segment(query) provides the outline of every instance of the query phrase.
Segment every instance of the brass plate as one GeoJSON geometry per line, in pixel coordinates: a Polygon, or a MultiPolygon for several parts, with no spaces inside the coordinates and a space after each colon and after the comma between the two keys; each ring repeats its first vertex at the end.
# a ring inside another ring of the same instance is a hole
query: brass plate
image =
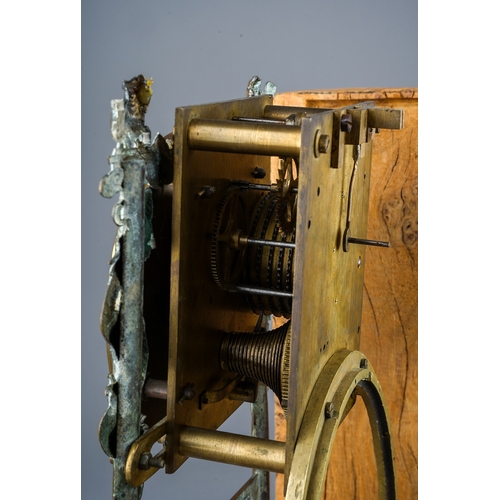
{"type": "MultiPolygon", "coordinates": [[[[264,168],[270,173],[270,157],[227,153],[195,151],[189,148],[187,141],[189,123],[193,118],[228,120],[233,116],[262,117],[265,106],[272,102],[269,96],[177,109],[175,131],[175,167],[173,208],[171,295],[167,414],[167,439],[170,445],[166,461],[166,471],[172,473],[187,459],[178,453],[178,428],[184,425],[216,430],[241,403],[225,399],[215,404],[201,405],[198,396],[205,391],[219,391],[235,376],[219,369],[219,349],[222,336],[227,331],[252,331],[257,318],[249,309],[243,296],[227,293],[216,286],[210,272],[210,242],[216,207],[233,179],[270,184],[269,176],[258,182],[250,174],[256,166],[264,168]],[[195,399],[179,404],[183,388],[194,383],[195,399]],[[216,194],[208,199],[195,196],[206,185],[215,186],[216,194]]],[[[331,168],[331,154],[319,154],[317,148],[318,138],[336,128],[332,110],[303,118],[301,126],[301,147],[299,177],[291,343],[286,473],[288,475],[301,422],[314,385],[328,359],[340,349],[359,350],[365,247],[351,244],[347,253],[342,250],[342,239],[346,223],[350,184],[354,166],[355,144],[344,147],[344,165],[340,168],[331,168]]],[[[366,113],[361,113],[363,118],[349,139],[354,142],[354,136],[362,143],[352,195],[351,237],[366,238],[371,155],[371,141],[365,139],[366,113]]]]}
{"type": "MultiPolygon", "coordinates": [[[[231,180],[241,179],[249,182],[269,184],[270,168],[270,157],[198,151],[189,148],[187,140],[189,122],[194,118],[228,120],[234,116],[261,117],[265,106],[272,103],[272,96],[264,96],[219,103],[177,108],[175,126],[174,172],[170,320],[168,371],[167,428],[168,453],[166,457],[166,473],[173,473],[187,459],[178,453],[178,434],[180,425],[216,430],[242,403],[227,398],[217,403],[200,405],[199,396],[205,391],[216,391],[226,386],[234,378],[234,374],[222,371],[219,366],[219,350],[223,334],[232,331],[253,331],[258,317],[250,311],[243,296],[225,291],[215,285],[210,268],[210,243],[216,208],[231,180]],[[183,388],[192,383],[197,396],[192,400],[179,404],[183,388]],[[201,198],[196,195],[206,185],[217,188],[213,197],[201,198]],[[255,180],[251,174],[255,167],[265,168],[268,173],[265,179],[255,180]]],[[[256,192],[258,198],[262,193],[256,192]]]]}
{"type": "MultiPolygon", "coordinates": [[[[327,361],[337,351],[342,349],[359,350],[365,252],[365,246],[351,244],[348,253],[342,250],[342,240],[346,219],[349,194],[349,186],[354,165],[355,146],[344,146],[344,166],[338,169],[330,168],[330,155],[324,154],[314,157],[314,141],[317,133],[324,134],[332,130],[333,112],[326,112],[303,118],[298,195],[293,308],[292,313],[290,371],[290,397],[287,426],[287,438],[286,483],[288,476],[298,434],[305,410],[315,383],[327,361]]],[[[363,144],[353,189],[353,210],[351,220],[351,236],[366,238],[371,158],[371,142],[363,144]]]]}

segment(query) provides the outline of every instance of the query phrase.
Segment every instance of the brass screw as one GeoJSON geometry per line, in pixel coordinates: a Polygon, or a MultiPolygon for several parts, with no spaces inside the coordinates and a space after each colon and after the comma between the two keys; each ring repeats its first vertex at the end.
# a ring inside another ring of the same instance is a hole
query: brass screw
{"type": "Polygon", "coordinates": [[[202,186],[201,190],[197,193],[197,197],[201,199],[205,198],[209,198],[213,196],[216,192],[216,188],[213,186],[202,186]]]}
{"type": "Polygon", "coordinates": [[[152,454],[148,452],[145,452],[140,455],[138,466],[139,470],[149,470],[150,466],[149,462],[152,457],[152,454]]]}
{"type": "Polygon", "coordinates": [[[266,170],[260,167],[255,167],[255,168],[252,173],[252,176],[257,179],[262,179],[266,177],[266,170]]]}
{"type": "Polygon", "coordinates": [[[143,452],[140,456],[138,466],[139,470],[148,470],[152,467],[159,468],[163,468],[165,464],[164,458],[160,457],[157,458],[152,456],[151,452],[143,452]]]}
{"type": "Polygon", "coordinates": [[[192,400],[196,395],[196,393],[193,388],[194,388],[194,385],[195,384],[191,383],[186,386],[185,386],[183,390],[182,395],[178,402],[179,405],[182,405],[185,400],[192,400]]]}
{"type": "Polygon", "coordinates": [[[339,411],[335,411],[333,402],[327,402],[325,408],[325,418],[330,419],[330,418],[334,418],[337,419],[339,415],[338,412],[339,411]]]}

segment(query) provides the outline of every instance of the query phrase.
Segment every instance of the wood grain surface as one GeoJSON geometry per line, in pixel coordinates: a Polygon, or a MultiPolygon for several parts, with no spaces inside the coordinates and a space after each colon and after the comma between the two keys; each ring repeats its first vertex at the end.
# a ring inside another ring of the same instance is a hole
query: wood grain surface
{"type": "MultiPolygon", "coordinates": [[[[417,471],[417,407],[418,345],[417,332],[418,322],[417,305],[418,283],[418,90],[413,88],[398,89],[350,89],[295,92],[277,95],[273,104],[280,105],[330,108],[336,108],[362,101],[372,100],[380,107],[405,109],[404,130],[382,130],[374,138],[368,226],[368,239],[391,241],[391,249],[367,247],[360,349],[370,360],[381,383],[388,408],[395,456],[398,496],[399,500],[412,500],[418,498],[417,471]]],[[[378,498],[376,469],[370,427],[362,400],[358,398],[356,405],[341,426],[333,447],[323,498],[349,500],[372,500],[378,498]]],[[[277,402],[275,408],[275,425],[276,439],[285,441],[286,421],[277,402]]],[[[283,475],[276,475],[276,500],[283,499],[283,475]]]]}

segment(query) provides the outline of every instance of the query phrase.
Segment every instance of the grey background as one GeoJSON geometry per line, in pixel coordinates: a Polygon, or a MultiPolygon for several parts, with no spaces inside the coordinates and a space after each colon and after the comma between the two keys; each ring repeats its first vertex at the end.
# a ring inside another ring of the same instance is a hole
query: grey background
{"type": "MultiPolygon", "coordinates": [[[[82,5],[82,328],[82,410],[81,475],[83,500],[111,498],[111,465],[99,445],[97,437],[98,423],[106,408],[104,393],[108,373],[104,341],[99,330],[98,319],[107,279],[108,265],[115,229],[110,214],[115,201],[101,198],[97,189],[100,178],[108,171],[107,157],[115,146],[109,131],[110,100],[123,97],[121,82],[140,73],[154,78],[153,97],[145,120],[153,134],[171,132],[175,107],[244,97],[248,80],[254,75],[274,82],[280,91],[353,87],[417,87],[417,0],[297,1],[184,0],[178,1],[83,0],[82,5]]],[[[143,499],[229,499],[251,474],[249,470],[190,459],[175,475],[158,473],[146,484],[143,499]]],[[[244,405],[223,428],[228,431],[247,433],[250,425],[248,405],[244,405]]]]}

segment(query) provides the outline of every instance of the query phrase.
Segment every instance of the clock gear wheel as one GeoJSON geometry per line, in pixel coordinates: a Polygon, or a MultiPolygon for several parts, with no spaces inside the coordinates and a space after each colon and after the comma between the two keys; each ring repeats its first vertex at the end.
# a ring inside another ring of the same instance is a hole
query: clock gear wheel
{"type": "Polygon", "coordinates": [[[240,233],[246,233],[248,224],[247,203],[243,192],[236,187],[230,187],[217,206],[212,235],[211,244],[211,270],[213,278],[217,285],[226,290],[230,288],[237,280],[243,269],[245,256],[245,248],[238,248],[237,240],[240,233]]]}
{"type": "Polygon", "coordinates": [[[291,234],[294,230],[296,225],[297,199],[296,189],[298,186],[298,175],[299,165],[297,159],[287,158],[280,158],[280,163],[278,169],[277,187],[278,201],[276,207],[276,212],[277,222],[281,233],[286,236],[291,234]]]}

